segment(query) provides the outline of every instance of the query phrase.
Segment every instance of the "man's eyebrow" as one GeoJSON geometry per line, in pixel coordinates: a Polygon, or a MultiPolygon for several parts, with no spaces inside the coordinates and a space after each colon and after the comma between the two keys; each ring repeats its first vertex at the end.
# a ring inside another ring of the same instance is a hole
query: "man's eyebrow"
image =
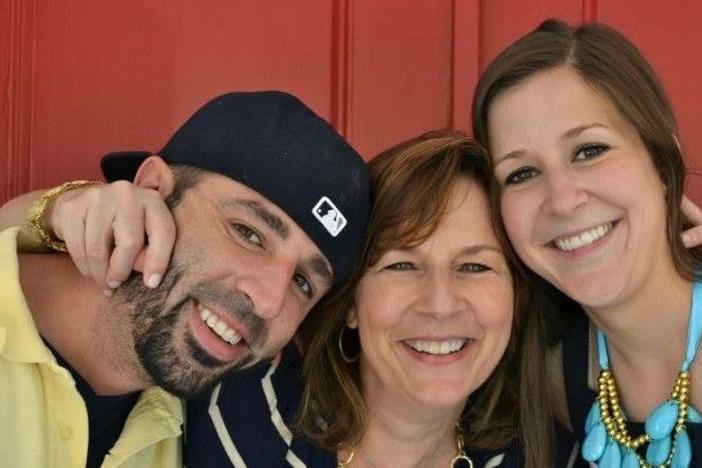
{"type": "Polygon", "coordinates": [[[225,202],[227,205],[234,206],[243,207],[253,215],[266,224],[280,239],[285,240],[290,236],[290,227],[278,216],[271,212],[260,203],[254,200],[244,199],[230,199],[225,202]]]}
{"type": "Polygon", "coordinates": [[[309,260],[305,262],[311,270],[321,277],[322,280],[329,286],[333,285],[333,274],[328,262],[325,258],[320,255],[316,255],[309,260]]]}
{"type": "MultiPolygon", "coordinates": [[[[242,207],[262,221],[284,241],[290,236],[290,228],[281,218],[268,210],[258,201],[246,199],[228,199],[225,203],[231,206],[242,207]]],[[[334,276],[328,261],[322,255],[315,255],[305,263],[312,271],[321,277],[323,281],[329,285],[333,284],[334,276]]]]}

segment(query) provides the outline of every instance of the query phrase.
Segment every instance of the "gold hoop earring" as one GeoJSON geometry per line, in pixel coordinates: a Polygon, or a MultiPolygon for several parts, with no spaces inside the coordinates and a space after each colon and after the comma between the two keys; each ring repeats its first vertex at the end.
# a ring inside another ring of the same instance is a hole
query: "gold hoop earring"
{"type": "Polygon", "coordinates": [[[345,330],[349,327],[344,326],[339,334],[338,343],[338,347],[342,358],[345,362],[350,364],[355,362],[359,359],[360,355],[360,345],[359,350],[357,354],[353,358],[349,358],[347,354],[345,353],[343,345],[343,339],[345,330]]]}

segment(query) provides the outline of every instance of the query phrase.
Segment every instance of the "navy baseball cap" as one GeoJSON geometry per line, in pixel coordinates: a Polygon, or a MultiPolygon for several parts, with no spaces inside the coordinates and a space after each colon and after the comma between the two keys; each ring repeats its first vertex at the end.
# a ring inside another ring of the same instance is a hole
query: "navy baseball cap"
{"type": "MultiPolygon", "coordinates": [[[[335,284],[347,277],[359,254],[369,215],[370,200],[367,168],[362,158],[331,126],[292,95],[277,91],[229,93],[215,98],[204,105],[179,128],[157,155],[170,162],[201,168],[227,176],[258,192],[286,212],[312,240],[332,265],[335,284]]],[[[148,151],[108,153],[101,161],[102,171],[108,181],[133,179],[141,163],[153,153],[148,151]]]]}

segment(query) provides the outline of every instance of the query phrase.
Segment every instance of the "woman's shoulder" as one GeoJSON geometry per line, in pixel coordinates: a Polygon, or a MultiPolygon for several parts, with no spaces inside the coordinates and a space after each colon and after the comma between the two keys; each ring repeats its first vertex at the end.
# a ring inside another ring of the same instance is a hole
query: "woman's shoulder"
{"type": "Polygon", "coordinates": [[[292,445],[297,445],[297,450],[315,458],[318,454],[312,448],[293,440],[294,424],[302,393],[301,362],[299,353],[294,346],[289,346],[271,362],[264,363],[226,377],[210,392],[187,403],[187,416],[185,430],[185,446],[184,459],[188,467],[247,466],[284,466],[287,458],[297,457],[292,445]]]}

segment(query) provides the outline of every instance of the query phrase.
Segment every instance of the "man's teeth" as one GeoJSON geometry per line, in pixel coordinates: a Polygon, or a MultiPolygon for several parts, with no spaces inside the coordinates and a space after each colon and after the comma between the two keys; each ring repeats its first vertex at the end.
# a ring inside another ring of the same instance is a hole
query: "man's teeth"
{"type": "Polygon", "coordinates": [[[219,319],[216,315],[206,308],[200,307],[200,317],[203,322],[221,338],[226,342],[232,345],[235,345],[241,341],[242,337],[228,326],[225,322],[219,319]]]}
{"type": "Polygon", "coordinates": [[[467,340],[463,339],[456,339],[454,340],[437,341],[419,340],[407,340],[406,343],[412,348],[417,351],[429,354],[438,355],[444,355],[456,352],[460,350],[464,347],[467,340]]]}
{"type": "Polygon", "coordinates": [[[557,239],[554,242],[557,248],[564,251],[571,251],[591,244],[597,240],[603,237],[612,229],[613,223],[610,222],[591,229],[574,236],[557,239]]]}

